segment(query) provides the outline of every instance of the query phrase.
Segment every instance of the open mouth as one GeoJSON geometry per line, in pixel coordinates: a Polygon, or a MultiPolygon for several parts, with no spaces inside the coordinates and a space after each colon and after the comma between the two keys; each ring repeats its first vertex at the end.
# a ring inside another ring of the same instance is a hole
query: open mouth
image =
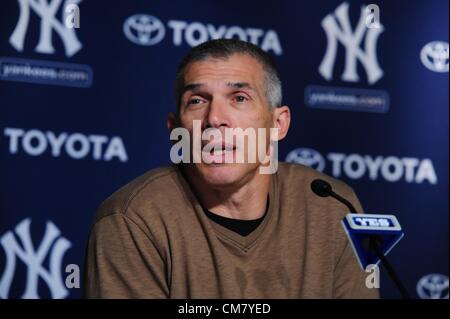
{"type": "Polygon", "coordinates": [[[202,158],[205,163],[218,163],[233,162],[234,156],[234,151],[236,151],[236,145],[221,143],[223,144],[208,145],[208,149],[203,148],[202,153],[202,158]]]}

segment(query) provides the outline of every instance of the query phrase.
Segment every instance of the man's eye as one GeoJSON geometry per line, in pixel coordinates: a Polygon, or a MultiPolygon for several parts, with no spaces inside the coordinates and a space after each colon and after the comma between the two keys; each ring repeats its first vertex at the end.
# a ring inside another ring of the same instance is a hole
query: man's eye
{"type": "Polygon", "coordinates": [[[243,102],[247,101],[247,98],[245,96],[239,95],[235,97],[235,100],[238,102],[243,102]]]}
{"type": "Polygon", "coordinates": [[[193,99],[192,99],[188,101],[188,105],[195,104],[200,104],[202,102],[201,99],[195,98],[193,99]]]}

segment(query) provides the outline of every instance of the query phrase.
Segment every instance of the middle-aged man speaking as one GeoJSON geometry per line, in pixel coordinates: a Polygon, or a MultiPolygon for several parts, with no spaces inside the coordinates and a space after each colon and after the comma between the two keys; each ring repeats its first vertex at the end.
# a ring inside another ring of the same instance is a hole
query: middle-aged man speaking
{"type": "Polygon", "coordinates": [[[302,165],[276,162],[276,149],[273,144],[286,136],[290,123],[290,110],[281,104],[281,85],[276,68],[268,54],[252,44],[236,40],[212,40],[193,48],[182,61],[177,72],[175,91],[178,107],[177,112],[169,115],[168,126],[171,131],[180,129],[189,135],[187,149],[182,149],[183,163],[149,171],[118,190],[101,205],[94,221],[88,244],[86,265],[85,294],[91,298],[378,298],[378,290],[365,287],[366,273],[360,268],[340,223],[347,210],[344,205],[332,199],[317,197],[310,189],[310,182],[318,177],[329,181],[337,192],[348,198],[361,212],[361,207],[355,193],[345,184],[302,165]],[[228,129],[253,130],[262,138],[252,141],[249,135],[245,136],[246,143],[238,143],[236,136],[226,139],[228,129]],[[195,139],[196,129],[203,137],[199,140],[195,139]],[[208,133],[209,138],[204,139],[203,133],[208,133]]]}

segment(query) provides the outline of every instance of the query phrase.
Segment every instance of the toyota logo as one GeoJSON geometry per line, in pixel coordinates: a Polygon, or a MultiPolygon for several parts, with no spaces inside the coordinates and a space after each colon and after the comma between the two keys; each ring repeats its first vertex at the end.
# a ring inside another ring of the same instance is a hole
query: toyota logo
{"type": "Polygon", "coordinates": [[[420,56],[423,64],[430,70],[437,72],[449,72],[449,44],[445,42],[437,41],[433,41],[424,46],[421,52],[420,56]]]}
{"type": "Polygon", "coordinates": [[[164,38],[165,32],[165,28],[162,22],[157,18],[153,16],[144,14],[138,14],[131,16],[125,21],[123,26],[123,30],[127,38],[134,43],[140,45],[149,46],[154,45],[158,43],[164,38]]]}
{"type": "Polygon", "coordinates": [[[449,299],[449,279],[447,276],[440,274],[428,274],[423,277],[418,281],[417,286],[417,292],[418,296],[422,299],[449,299]]]}
{"type": "Polygon", "coordinates": [[[298,148],[289,152],[286,157],[286,162],[301,164],[308,166],[321,172],[323,172],[325,165],[325,161],[323,157],[320,153],[313,149],[307,148],[298,148]]]}

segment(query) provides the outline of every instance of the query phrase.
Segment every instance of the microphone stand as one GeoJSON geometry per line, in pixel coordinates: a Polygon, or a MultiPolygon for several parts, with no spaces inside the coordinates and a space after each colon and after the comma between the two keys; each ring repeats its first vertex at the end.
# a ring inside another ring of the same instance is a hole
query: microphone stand
{"type": "MultiPolygon", "coordinates": [[[[375,235],[371,235],[369,240],[369,244],[368,249],[374,251],[389,275],[397,287],[403,299],[411,299],[409,294],[404,285],[396,273],[394,269],[382,251],[379,242],[380,240],[375,235]]],[[[328,194],[334,198],[348,207],[351,213],[358,214],[358,213],[354,207],[349,201],[332,191],[331,185],[328,190],[328,194]]]]}
{"type": "MultiPolygon", "coordinates": [[[[369,241],[369,245],[368,249],[374,251],[389,275],[397,287],[403,299],[411,299],[405,287],[399,278],[395,271],[382,251],[379,243],[379,239],[376,235],[371,235],[369,241]]],[[[329,195],[342,203],[347,206],[352,213],[356,214],[358,213],[352,204],[347,200],[334,192],[330,188],[329,195]]]]}

